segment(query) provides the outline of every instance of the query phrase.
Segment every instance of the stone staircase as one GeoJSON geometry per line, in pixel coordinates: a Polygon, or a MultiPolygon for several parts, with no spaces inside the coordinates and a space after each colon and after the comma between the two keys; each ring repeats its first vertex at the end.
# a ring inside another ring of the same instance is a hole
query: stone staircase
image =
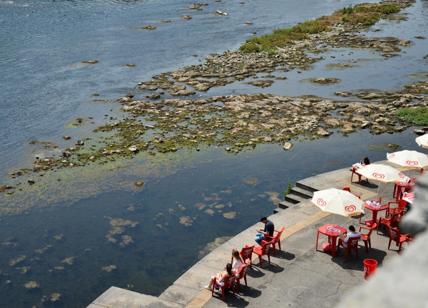
{"type": "Polygon", "coordinates": [[[302,201],[304,201],[312,198],[313,194],[313,193],[318,190],[314,188],[299,182],[297,182],[293,188],[291,190],[289,194],[288,194],[284,197],[284,201],[281,201],[278,205],[278,207],[282,209],[286,209],[302,201]]]}

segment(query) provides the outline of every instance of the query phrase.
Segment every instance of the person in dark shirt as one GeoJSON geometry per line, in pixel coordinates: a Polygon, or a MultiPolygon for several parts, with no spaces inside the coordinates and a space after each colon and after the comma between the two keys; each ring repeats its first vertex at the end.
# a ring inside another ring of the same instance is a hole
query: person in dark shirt
{"type": "Polygon", "coordinates": [[[257,235],[255,241],[260,245],[263,240],[272,238],[274,234],[274,226],[273,222],[272,222],[265,217],[262,217],[259,221],[265,224],[263,231],[262,229],[259,230],[257,235]]]}

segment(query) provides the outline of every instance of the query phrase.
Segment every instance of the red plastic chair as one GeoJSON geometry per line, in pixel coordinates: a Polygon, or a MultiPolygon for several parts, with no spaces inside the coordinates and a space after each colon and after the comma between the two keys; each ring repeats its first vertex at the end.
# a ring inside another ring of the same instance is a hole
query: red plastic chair
{"type": "Polygon", "coordinates": [[[255,246],[253,250],[253,254],[254,252],[257,256],[258,254],[259,262],[259,266],[262,267],[262,257],[263,255],[267,255],[268,259],[268,263],[270,264],[270,247],[272,243],[271,241],[262,241],[261,246],[255,246]]]}
{"type": "Polygon", "coordinates": [[[386,215],[390,217],[390,216],[395,215],[403,215],[407,205],[407,202],[403,200],[397,200],[399,201],[394,201],[388,202],[388,209],[386,215]],[[397,206],[392,206],[394,204],[397,206]]]}
{"type": "Polygon", "coordinates": [[[345,248],[342,240],[339,240],[339,246],[340,246],[344,247],[345,251],[345,258],[348,259],[351,254],[352,250],[356,253],[355,254],[356,258],[358,258],[358,242],[360,238],[361,237],[353,237],[355,238],[350,238],[347,243],[347,245],[345,248]]]}
{"type": "Polygon", "coordinates": [[[375,223],[369,227],[365,226],[361,226],[359,227],[359,231],[361,234],[361,239],[364,243],[366,251],[367,252],[369,251],[369,247],[371,250],[371,239],[370,239],[372,231],[376,229],[377,229],[377,224],[375,223]],[[362,229],[368,230],[368,233],[361,233],[362,229]]]}
{"type": "Polygon", "coordinates": [[[236,278],[235,289],[237,291],[239,291],[241,283],[240,282],[241,279],[244,279],[245,284],[247,287],[247,278],[246,274],[247,266],[248,265],[244,264],[242,265],[241,265],[236,274],[236,278]]]}
{"type": "Polygon", "coordinates": [[[223,280],[224,282],[222,286],[217,280],[217,278],[213,278],[212,289],[212,296],[214,296],[215,289],[216,290],[220,290],[222,299],[224,300],[226,290],[232,290],[233,293],[235,293],[234,286],[236,279],[234,275],[229,276],[228,274],[223,280]]]}
{"type": "Polygon", "coordinates": [[[244,263],[248,264],[250,267],[252,264],[252,257],[254,246],[255,245],[248,246],[250,245],[246,245],[241,249],[240,254],[240,255],[244,263]]]}
{"type": "Polygon", "coordinates": [[[401,234],[399,229],[398,228],[394,228],[390,226],[387,226],[388,234],[389,237],[388,250],[390,250],[390,247],[393,240],[395,242],[399,252],[401,251],[402,245],[403,243],[407,242],[412,241],[412,237],[407,234],[401,234]]]}
{"type": "Polygon", "coordinates": [[[284,231],[285,231],[285,227],[282,227],[279,231],[275,230],[276,233],[274,237],[270,238],[271,237],[266,236],[267,240],[269,240],[271,241],[271,245],[274,251],[276,250],[276,244],[278,244],[279,250],[283,250],[281,248],[281,236],[284,231]]]}
{"type": "Polygon", "coordinates": [[[416,178],[411,178],[408,183],[397,182],[395,183],[393,192],[393,196],[397,201],[401,198],[403,193],[406,192],[411,191],[413,188],[416,182],[416,178]]]}

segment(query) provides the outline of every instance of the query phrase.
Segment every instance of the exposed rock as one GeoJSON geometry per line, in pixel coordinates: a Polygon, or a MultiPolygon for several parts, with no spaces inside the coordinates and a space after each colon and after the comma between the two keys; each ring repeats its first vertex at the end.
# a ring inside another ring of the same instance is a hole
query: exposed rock
{"type": "Polygon", "coordinates": [[[316,133],[317,135],[325,137],[330,135],[331,134],[333,133],[326,130],[323,128],[319,128],[316,133]]]}
{"type": "Polygon", "coordinates": [[[192,10],[202,10],[204,6],[208,6],[208,4],[206,3],[192,3],[188,8],[192,10]]]}
{"type": "Polygon", "coordinates": [[[155,30],[157,27],[153,25],[146,25],[142,27],[142,29],[149,30],[155,30]]]}
{"type": "Polygon", "coordinates": [[[95,60],[86,60],[82,61],[82,63],[87,64],[95,64],[99,63],[99,61],[94,59],[95,60]]]}
{"type": "Polygon", "coordinates": [[[286,150],[290,150],[292,148],[293,144],[289,142],[285,142],[283,145],[283,149],[286,150]]]}
{"type": "Polygon", "coordinates": [[[71,137],[66,135],[62,137],[64,138],[62,139],[66,140],[70,140],[71,138],[71,137]]]}
{"type": "Polygon", "coordinates": [[[335,84],[340,82],[341,80],[337,78],[326,78],[320,77],[318,78],[314,78],[308,79],[313,83],[320,84],[322,85],[335,84]]]}
{"type": "Polygon", "coordinates": [[[130,152],[134,152],[132,153],[138,152],[138,147],[135,145],[130,146],[128,149],[130,152]]]}
{"type": "Polygon", "coordinates": [[[145,183],[144,181],[137,181],[133,183],[135,184],[134,185],[137,187],[143,187],[145,183]]]}
{"type": "Polygon", "coordinates": [[[227,12],[219,10],[216,10],[216,15],[223,16],[228,16],[229,14],[227,12]]]}
{"type": "Polygon", "coordinates": [[[272,80],[257,80],[253,81],[247,82],[248,84],[259,87],[263,88],[268,87],[269,87],[275,82],[272,80]]]}

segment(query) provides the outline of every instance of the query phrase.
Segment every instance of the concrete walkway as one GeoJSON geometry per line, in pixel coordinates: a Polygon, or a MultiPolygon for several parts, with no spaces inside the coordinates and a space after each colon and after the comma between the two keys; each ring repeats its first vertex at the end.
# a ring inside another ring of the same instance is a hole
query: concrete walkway
{"type": "MultiPolygon", "coordinates": [[[[367,256],[364,249],[360,249],[359,259],[346,262],[341,254],[333,259],[330,255],[315,250],[316,228],[326,223],[336,223],[345,226],[351,223],[358,226],[358,221],[322,212],[309,201],[303,199],[286,210],[280,210],[269,218],[275,223],[277,229],[283,226],[287,229],[283,235],[283,251],[273,255],[272,265],[261,268],[255,265],[248,273],[248,287],[243,286],[240,293],[236,295],[229,294],[224,302],[217,298],[212,298],[211,293],[203,288],[208,282],[210,276],[222,270],[230,260],[232,248],[239,249],[246,244],[253,244],[256,230],[263,226],[257,224],[240,233],[210,253],[193,266],[160,295],[157,303],[154,297],[149,297],[151,307],[165,307],[177,305],[191,307],[212,307],[217,306],[292,307],[303,306],[332,307],[345,292],[354,286],[363,282],[362,259],[366,257],[376,258],[380,263],[385,262],[397,252],[387,250],[387,238],[373,234],[372,243],[373,248],[367,256]]],[[[372,184],[350,184],[350,169],[341,169],[299,181],[301,185],[320,190],[325,188],[350,186],[353,193],[360,195],[362,199],[371,199],[377,195],[377,187],[372,184]]],[[[111,299],[115,298],[112,292],[119,294],[118,288],[110,288],[89,307],[135,307],[148,306],[137,300],[134,294],[127,303],[125,292],[130,292],[123,289],[122,304],[112,305],[111,299]]],[[[392,188],[384,191],[385,196],[391,196],[392,188]]]]}

